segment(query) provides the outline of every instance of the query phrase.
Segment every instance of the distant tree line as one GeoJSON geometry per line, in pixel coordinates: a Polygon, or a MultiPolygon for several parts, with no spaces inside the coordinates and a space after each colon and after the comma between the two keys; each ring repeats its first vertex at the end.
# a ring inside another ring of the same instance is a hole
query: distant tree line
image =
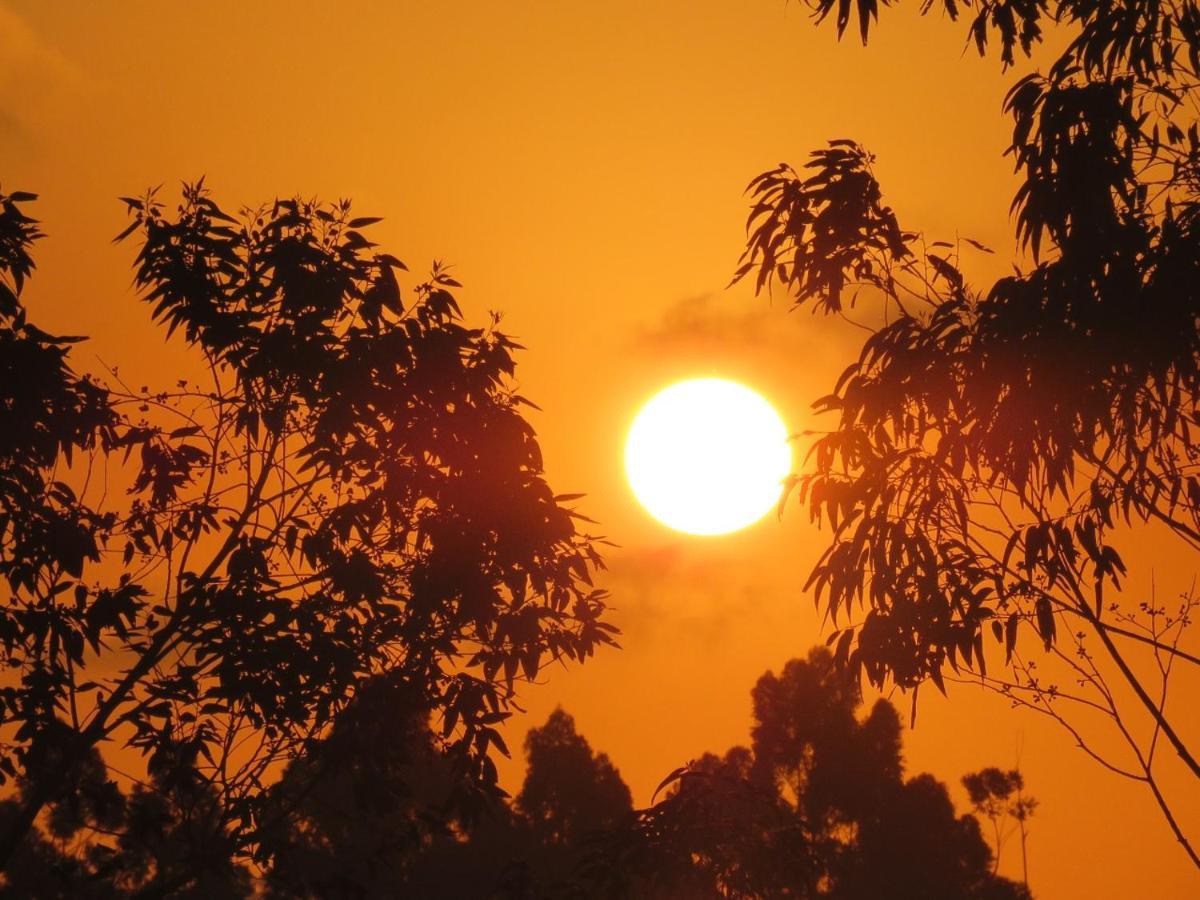
{"type": "MultiPolygon", "coordinates": [[[[327,738],[289,768],[272,797],[280,824],[263,838],[268,863],[259,885],[272,897],[351,898],[419,897],[438,898],[835,898],[839,900],[1024,900],[1028,888],[996,875],[996,861],[973,815],[957,815],[944,784],[927,774],[904,776],[900,719],[891,703],[879,699],[864,716],[857,685],[834,667],[829,653],[821,648],[760,679],[753,691],[754,720],[750,746],[703,756],[669,776],[652,806],[634,810],[628,789],[610,760],[577,732],[573,718],[560,709],[526,736],[527,773],[517,797],[463,814],[454,797],[463,777],[437,743],[418,694],[382,678],[361,693],[327,738]]],[[[3,896],[112,898],[156,895],[145,873],[168,877],[183,867],[196,867],[186,889],[172,891],[171,897],[246,897],[252,889],[251,874],[234,859],[234,846],[221,840],[210,789],[160,780],[125,794],[110,783],[96,759],[51,801],[43,830],[25,840],[10,866],[3,896]]],[[[1004,818],[1016,775],[992,769],[967,777],[973,801],[991,817],[1004,818]]]]}

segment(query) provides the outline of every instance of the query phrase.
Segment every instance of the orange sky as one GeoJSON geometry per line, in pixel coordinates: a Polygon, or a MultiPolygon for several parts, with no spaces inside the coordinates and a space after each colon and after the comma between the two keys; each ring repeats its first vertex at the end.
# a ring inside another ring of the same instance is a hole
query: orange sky
{"type": "MultiPolygon", "coordinates": [[[[1002,251],[977,270],[984,277],[1004,270],[1012,243],[1007,211],[1014,186],[1000,101],[1011,78],[964,49],[964,27],[892,10],[870,48],[836,43],[831,28],[813,29],[802,5],[775,0],[456,3],[209,2],[205,4],[0,2],[0,184],[42,193],[35,210],[51,236],[38,248],[39,271],[26,297],[40,326],[94,338],[78,350],[77,366],[118,361],[129,382],[152,383],[178,365],[180,344],[166,344],[130,291],[131,246],[108,243],[125,221],[116,196],[205,174],[223,205],[253,204],[280,195],[351,196],[360,213],[387,216],[372,235],[419,273],[436,257],[454,262],[469,317],[502,309],[506,329],[529,348],[519,361],[521,392],[544,408],[535,417],[555,489],[589,493],[583,507],[621,547],[609,553],[611,589],[625,646],[525,693],[529,714],[510,729],[511,746],[561,702],[596,748],[608,751],[642,804],[663,775],[688,758],[749,740],[749,692],[756,678],[821,639],[811,602],[799,589],[822,539],[799,508],[728,538],[693,538],[666,531],[637,507],[621,473],[621,444],[636,407],[667,382],[703,373],[741,379],[769,397],[796,431],[812,424],[805,410],[849,357],[848,336],[825,322],[738,290],[724,291],[742,245],[746,181],[781,160],[797,161],[828,138],[855,137],[879,155],[877,173],[905,226],[978,238],[1002,251]]],[[[928,769],[955,787],[961,774],[988,764],[1021,765],[1040,806],[1031,837],[1030,883],[1040,898],[1195,897],[1197,879],[1143,790],[1109,775],[1072,748],[1066,734],[973,689],[957,688],[949,704],[923,694],[920,722],[905,744],[911,769],[928,769]]],[[[520,753],[502,772],[510,789],[520,784],[520,753]]],[[[1200,825],[1200,809],[1183,809],[1185,819],[1200,825]]],[[[1015,845],[1004,868],[1015,873],[1015,845]]]]}

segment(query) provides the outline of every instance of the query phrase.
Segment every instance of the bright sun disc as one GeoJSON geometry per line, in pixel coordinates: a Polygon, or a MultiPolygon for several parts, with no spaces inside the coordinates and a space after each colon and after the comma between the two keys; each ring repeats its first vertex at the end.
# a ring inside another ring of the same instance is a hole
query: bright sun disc
{"type": "Polygon", "coordinates": [[[778,503],[783,481],[792,467],[787,427],[765,398],[745,386],[724,379],[706,378],[679,382],[659,392],[637,413],[625,446],[625,467],[635,496],[654,517],[671,528],[695,535],[717,535],[739,530],[758,520],[778,503]]]}

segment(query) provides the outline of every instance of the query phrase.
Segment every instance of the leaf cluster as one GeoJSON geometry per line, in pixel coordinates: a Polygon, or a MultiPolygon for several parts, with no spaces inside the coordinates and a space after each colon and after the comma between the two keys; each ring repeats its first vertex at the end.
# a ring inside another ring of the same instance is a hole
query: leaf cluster
{"type": "MultiPolygon", "coordinates": [[[[479,790],[497,792],[493,752],[508,753],[496,727],[509,716],[518,681],[534,679],[550,662],[582,661],[615,637],[591,574],[602,565],[597,541],[576,527],[583,518],[546,484],[539,444],[511,382],[518,345],[496,327],[467,327],[454,294],[460,285],[443,265],[402,295],[403,263],[363,235],[379,219],[354,216],[349,204],[288,199],[231,216],[200,184],[185,185],[173,214],[155,192],[124,200],[132,220],[117,240],[138,237],[135,280],[156,321],[180,337],[208,370],[210,386],[179,378],[172,389],[131,388],[113,368],[111,388],[74,375],[67,363],[67,343],[28,326],[21,307],[0,313],[0,536],[0,653],[14,677],[0,692],[0,724],[12,739],[0,768],[32,785],[0,846],[9,854],[48,799],[55,767],[37,753],[40,732],[54,728],[65,765],[112,739],[135,747],[150,766],[194,770],[215,799],[223,832],[238,853],[254,852],[270,811],[267,789],[287,763],[327,732],[364,684],[383,674],[408,684],[438,720],[438,737],[479,790]]],[[[6,299],[11,307],[33,266],[27,249],[40,232],[19,209],[29,194],[0,197],[0,246],[6,299]]]]}
{"type": "MultiPolygon", "coordinates": [[[[755,178],[747,249],[734,281],[755,272],[757,290],[781,284],[801,305],[813,299],[821,312],[841,312],[840,295],[849,286],[882,305],[858,356],[816,408],[836,416],[837,426],[813,444],[814,471],[795,482],[815,521],[830,524],[834,537],[809,581],[833,620],[863,612],[855,628],[832,635],[837,654],[880,685],[888,678],[910,688],[963,664],[986,673],[983,636],[991,629],[1010,661],[1025,622],[1048,648],[1054,643],[1063,611],[1086,622],[1100,617],[1103,586],[1119,587],[1126,565],[1108,537],[1118,524],[1161,522],[1192,546],[1200,532],[1194,427],[1200,374],[1200,234],[1196,124],[1180,127],[1192,89],[1190,62],[1197,45],[1191,7],[1141,1],[1125,5],[1061,3],[1051,12],[1028,10],[1069,22],[1079,34],[1048,74],[1018,80],[1006,102],[1015,124],[1010,152],[1024,178],[1014,201],[1018,239],[1035,255],[1035,267],[997,280],[984,294],[971,289],[959,268],[963,241],[929,243],[897,226],[870,168],[870,156],[851,142],[837,141],[811,155],[812,178],[779,168],[755,178]]],[[[990,4],[980,14],[999,16],[1007,6],[990,4]]]]}

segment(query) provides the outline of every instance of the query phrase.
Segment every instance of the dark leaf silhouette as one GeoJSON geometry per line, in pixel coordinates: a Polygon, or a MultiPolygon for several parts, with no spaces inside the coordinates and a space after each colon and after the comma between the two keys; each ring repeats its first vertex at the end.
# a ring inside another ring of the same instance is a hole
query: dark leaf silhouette
{"type": "Polygon", "coordinates": [[[765,898],[769,897],[908,898],[1024,898],[1028,890],[993,874],[992,858],[974,817],[956,815],[944,786],[927,774],[905,780],[901,760],[901,725],[894,707],[881,700],[861,719],[858,683],[835,665],[830,652],[820,647],[803,660],[792,660],[779,675],[765,673],[753,691],[755,725],[750,748],[735,747],[720,758],[709,753],[668,777],[673,785],[666,798],[594,840],[583,870],[586,883],[599,889],[597,896],[765,898]]]}
{"type": "MultiPolygon", "coordinates": [[[[843,293],[862,298],[858,323],[871,332],[830,393],[813,405],[833,418],[831,430],[816,439],[793,493],[832,537],[807,582],[839,632],[835,658],[878,687],[890,682],[914,693],[927,680],[946,693],[953,679],[968,676],[1065,725],[1091,755],[1102,756],[1076,726],[1073,709],[1100,712],[1133,762],[1103,757],[1111,769],[1145,784],[1193,863],[1200,861],[1157,780],[1155,749],[1165,744],[1198,779],[1200,761],[1162,701],[1171,670],[1200,663],[1181,643],[1199,599],[1186,591],[1176,605],[1120,595],[1127,568],[1115,543],[1119,527],[1163,535],[1190,559],[1200,547],[1200,452],[1195,431],[1200,383],[1200,148],[1195,119],[1200,20],[1194,4],[1037,0],[978,3],[947,0],[941,6],[951,18],[970,8],[969,37],[983,54],[996,36],[1005,67],[1039,40],[1046,21],[1061,25],[1066,48],[1047,70],[1019,78],[1005,98],[1019,183],[1012,205],[1018,249],[1030,252],[1033,264],[978,291],[968,283],[958,242],[931,241],[899,228],[872,173],[870,153],[842,138],[811,154],[804,176],[784,164],[753,178],[746,247],[733,279],[753,278],[756,290],[784,288],[799,305],[844,315],[843,293]],[[987,665],[988,644],[1003,646],[1007,674],[998,678],[987,665]],[[1039,669],[1025,636],[1034,635],[1051,669],[1039,669]],[[1138,665],[1147,650],[1158,663],[1138,665]]],[[[863,37],[878,9],[868,3],[857,10],[863,37]]],[[[837,3],[838,36],[850,22],[850,5],[837,3]]],[[[834,0],[814,0],[818,20],[834,11],[834,0]]]]}
{"type": "Polygon", "coordinates": [[[52,800],[61,773],[118,740],[141,754],[154,793],[131,795],[123,829],[96,844],[131,864],[134,826],[166,843],[137,849],[145,890],[207,892],[208,850],[189,837],[190,856],[172,856],[174,803],[199,811],[222,860],[264,859],[273,808],[270,787],[285,762],[301,758],[378,679],[404,684],[414,704],[444,721],[435,741],[478,803],[498,794],[493,752],[508,753],[496,726],[508,717],[518,685],[552,662],[580,662],[615,640],[591,572],[602,564],[596,545],[544,480],[541,451],[510,384],[517,345],[494,326],[469,327],[452,292],[460,286],[441,264],[402,298],[395,272],[405,267],[363,235],[376,218],[352,216],[350,206],[286,199],[234,216],[222,210],[201,183],[186,186],[172,216],[155,192],[125,201],[132,223],[117,239],[139,238],[134,277],[154,319],[207,363],[211,384],[132,389],[112,370],[109,388],[71,371],[67,339],[49,335],[28,324],[20,293],[34,266],[28,251],[41,232],[22,208],[32,194],[0,195],[0,584],[0,651],[11,678],[0,692],[0,714],[11,729],[0,770],[24,785],[0,828],[0,860],[38,841],[33,822],[52,800]]]}

